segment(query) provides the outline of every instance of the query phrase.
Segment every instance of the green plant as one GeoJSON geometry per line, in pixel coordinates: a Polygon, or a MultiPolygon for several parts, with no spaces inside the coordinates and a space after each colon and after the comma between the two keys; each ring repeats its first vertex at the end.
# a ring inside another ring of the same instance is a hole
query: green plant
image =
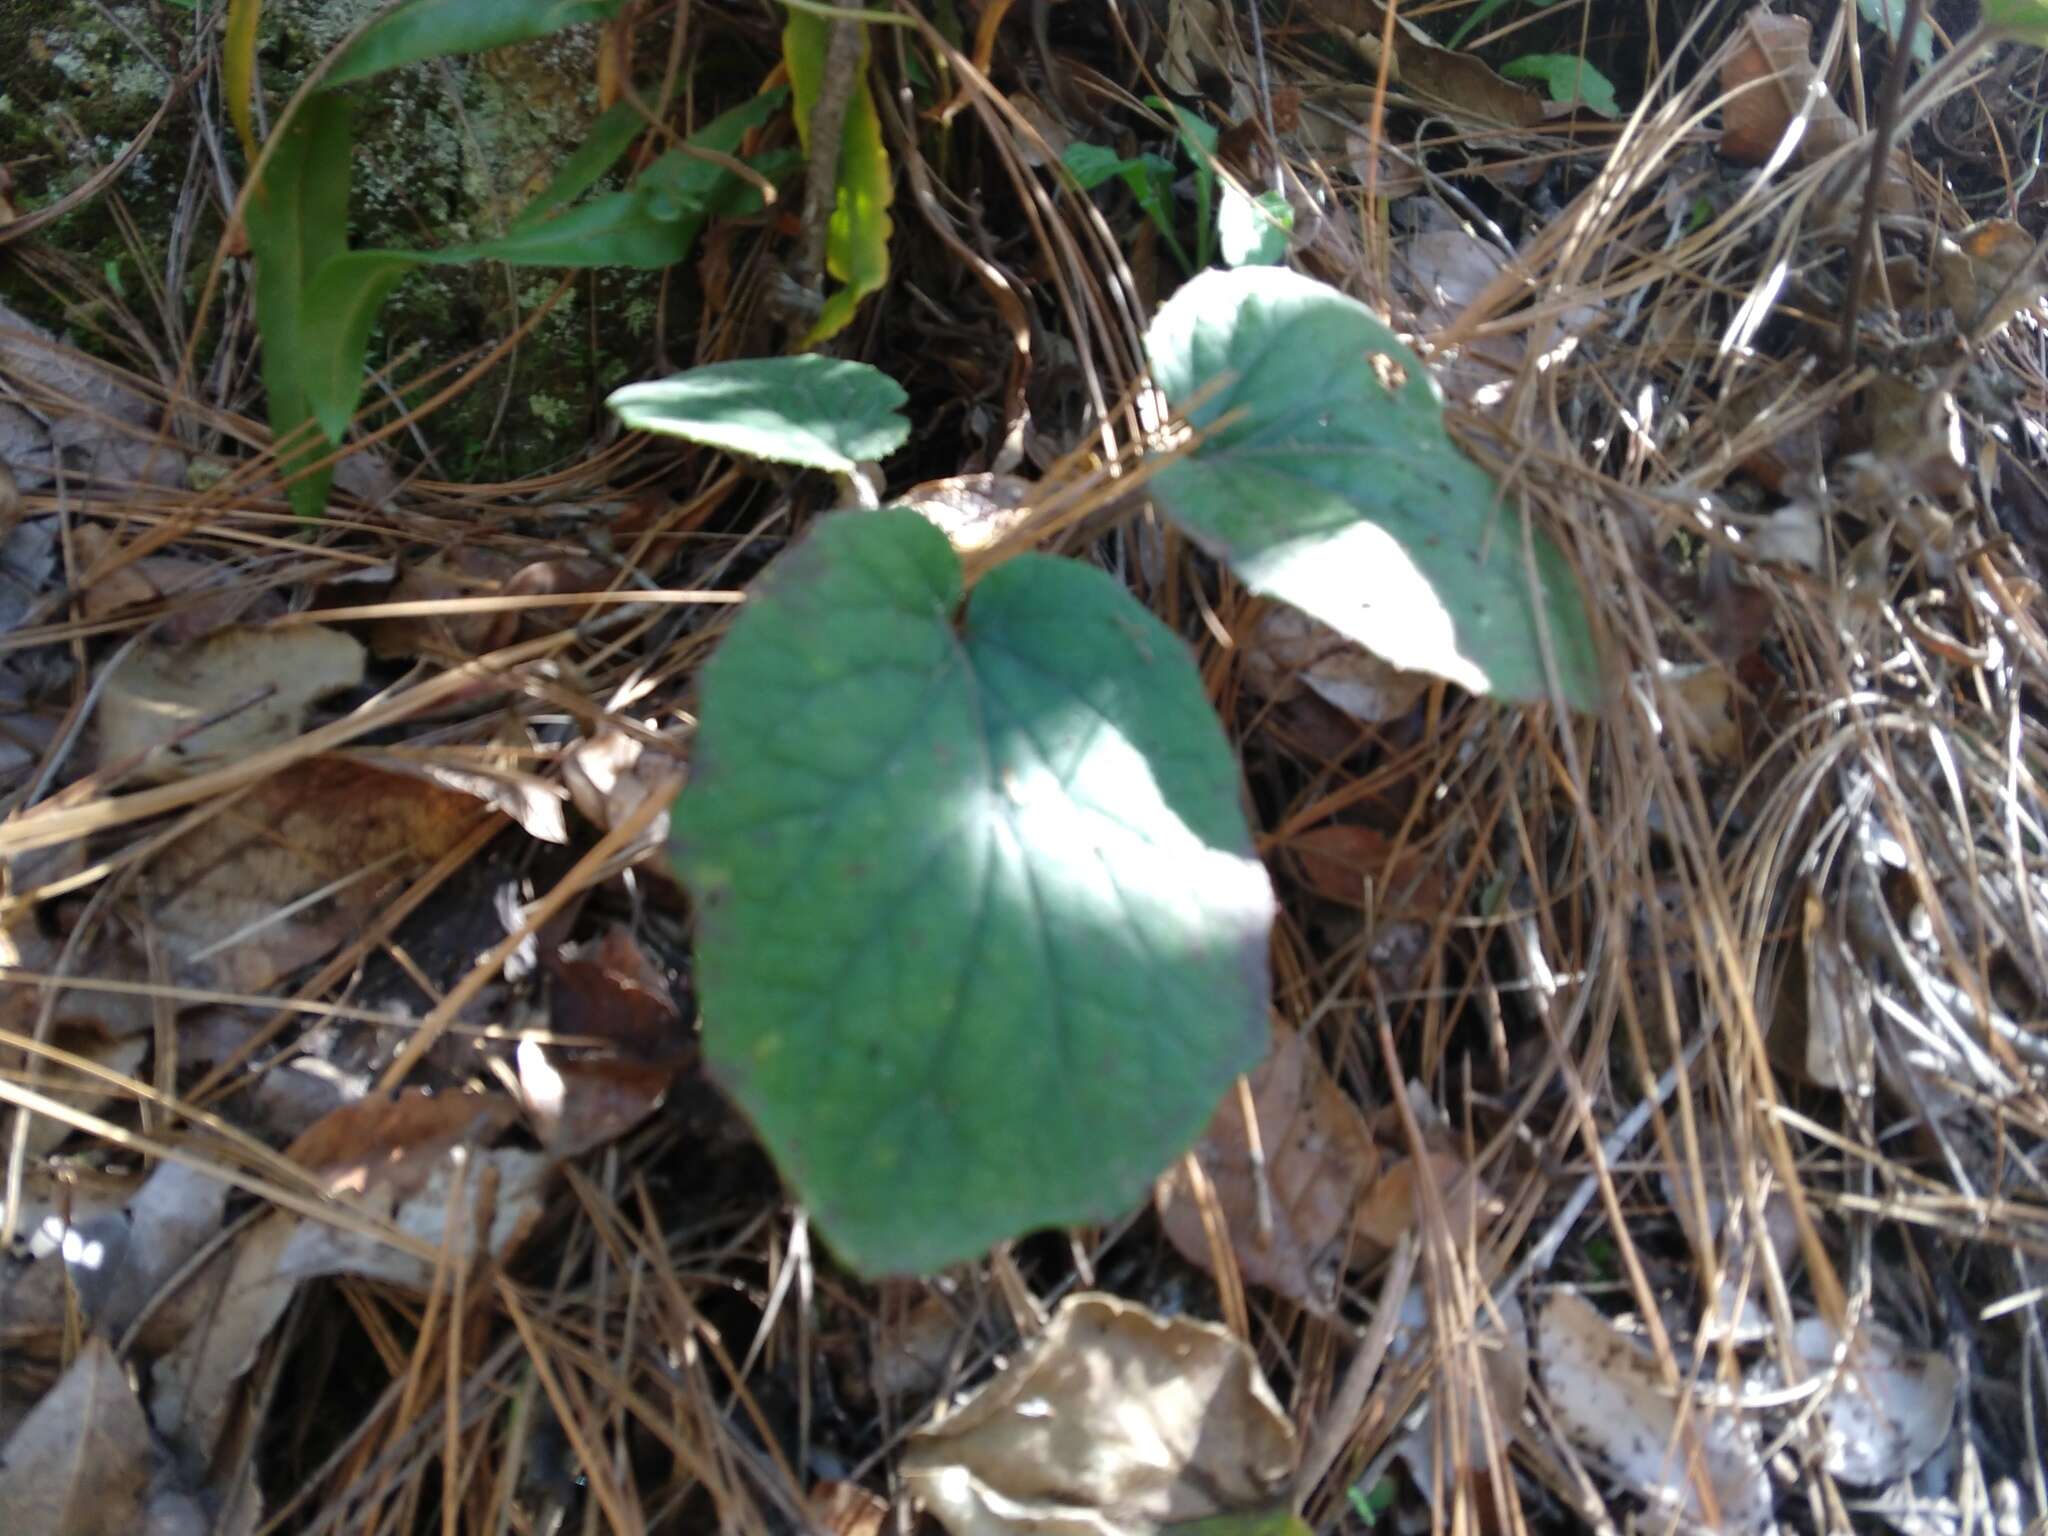
{"type": "MultiPolygon", "coordinates": [[[[1123,587],[1093,567],[1032,552],[1003,561],[972,585],[944,536],[909,508],[828,514],[767,571],[704,673],[691,781],[675,812],[674,857],[698,907],[696,959],[706,1059],[744,1109],[834,1250],[864,1273],[931,1270],[1039,1226],[1106,1220],[1129,1208],[1198,1134],[1231,1080],[1265,1052],[1270,889],[1241,810],[1237,769],[1187,648],[1123,587]]],[[[1166,515],[1253,586],[1300,606],[1394,659],[1484,691],[1592,705],[1600,676],[1586,613],[1558,551],[1504,508],[1489,477],[1452,447],[1421,364],[1358,303],[1291,271],[1205,272],[1169,301],[1147,334],[1154,380],[1203,438],[1151,482],[1166,515]]],[[[620,391],[610,403],[630,425],[842,473],[907,436],[894,383],[859,363],[788,357],[722,366],[620,391]]]]}
{"type": "Polygon", "coordinates": [[[1553,101],[1561,103],[1577,103],[1602,116],[1618,117],[1620,110],[1613,85],[1602,73],[1580,56],[1572,54],[1536,53],[1519,57],[1502,66],[1500,74],[1507,79],[1540,81],[1553,101]]]}
{"type": "MultiPolygon", "coordinates": [[[[360,396],[369,339],[381,308],[399,282],[418,267],[495,261],[520,267],[660,269],[684,260],[712,216],[751,212],[761,207],[760,189],[795,169],[792,151],[755,157],[747,179],[728,168],[743,137],[780,107],[786,93],[766,92],[709,123],[681,147],[650,161],[625,189],[580,201],[647,127],[642,111],[630,102],[614,107],[596,122],[587,141],[497,240],[431,250],[349,250],[346,233],[352,160],[349,85],[406,64],[531,40],[573,24],[614,17],[623,0],[409,0],[367,26],[330,64],[320,86],[281,122],[264,151],[243,213],[256,268],[254,293],[271,427],[295,511],[310,517],[322,511],[332,473],[313,468],[341,445],[360,396]]],[[[237,0],[228,24],[229,103],[238,126],[248,135],[258,5],[237,0]]]]}
{"type": "Polygon", "coordinates": [[[1174,161],[1153,152],[1124,158],[1105,146],[1076,141],[1062,156],[1062,164],[1083,190],[1091,190],[1114,178],[1122,181],[1165,241],[1184,273],[1204,270],[1219,253],[1226,266],[1273,265],[1283,260],[1293,225],[1293,210],[1277,191],[1252,194],[1219,174],[1216,164],[1218,131],[1194,112],[1155,96],[1147,98],[1147,105],[1172,115],[1179,143],[1193,165],[1196,206],[1196,249],[1192,260],[1176,232],[1172,194],[1174,161]]]}

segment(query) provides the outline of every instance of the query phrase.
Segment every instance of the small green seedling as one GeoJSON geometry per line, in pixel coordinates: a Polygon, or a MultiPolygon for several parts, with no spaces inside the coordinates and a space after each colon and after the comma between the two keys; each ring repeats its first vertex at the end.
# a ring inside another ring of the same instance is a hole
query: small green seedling
{"type": "MultiPolygon", "coordinates": [[[[945,536],[913,510],[891,507],[824,515],[768,569],[703,674],[690,784],[674,811],[673,856],[697,909],[695,960],[707,1063],[744,1109],[831,1247],[864,1274],[929,1272],[1038,1227],[1105,1222],[1130,1209],[1200,1133],[1226,1089],[1266,1051],[1271,890],[1244,816],[1235,761],[1187,646],[1108,574],[1084,563],[1027,552],[1002,562],[972,585],[945,536]]],[[[1452,447],[1422,365],[1357,302],[1287,270],[1204,272],[1169,301],[1147,335],[1154,381],[1207,437],[1152,480],[1158,503],[1179,528],[1255,588],[1291,602],[1400,663],[1513,697],[1597,702],[1599,671],[1584,608],[1556,549],[1502,506],[1490,478],[1452,447]]],[[[842,475],[904,441],[903,392],[865,364],[804,356],[719,365],[619,391],[610,403],[627,425],[842,475]]]]}

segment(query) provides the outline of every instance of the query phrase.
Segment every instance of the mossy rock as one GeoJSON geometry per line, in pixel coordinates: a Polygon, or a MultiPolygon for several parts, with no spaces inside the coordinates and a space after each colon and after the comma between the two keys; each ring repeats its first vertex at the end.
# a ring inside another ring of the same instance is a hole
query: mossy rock
{"type": "MultiPolygon", "coordinates": [[[[578,28],[536,43],[463,59],[430,61],[360,85],[350,238],[359,246],[430,246],[491,238],[578,145],[595,116],[595,29],[578,28]]],[[[193,58],[192,15],[179,1],[0,0],[0,158],[13,178],[12,203],[24,213],[62,197],[122,151],[162,102],[169,79],[151,59],[193,58]]],[[[572,461],[584,451],[606,392],[643,366],[658,276],[634,272],[580,274],[576,286],[522,342],[518,354],[424,424],[436,471],[458,480],[507,480],[572,461]],[[596,305],[598,347],[593,355],[591,305],[596,305]]],[[[553,290],[551,274],[478,267],[427,271],[408,278],[386,308],[368,362],[408,380],[505,333],[553,290]]],[[[212,174],[203,150],[195,159],[197,105],[189,99],[124,174],[115,189],[146,246],[139,258],[160,282],[184,179],[212,174]]],[[[385,0],[266,0],[258,55],[265,101],[273,115],[321,58],[385,0]]],[[[137,255],[104,197],[42,232],[41,239],[113,288],[146,322],[152,312],[137,255]]],[[[92,330],[11,265],[0,276],[0,295],[88,347],[92,330]]],[[[190,316],[222,225],[216,198],[208,197],[194,231],[184,298],[190,316]]],[[[225,148],[236,176],[246,171],[230,133],[225,148]]],[[[260,400],[241,403],[260,418],[260,400]]]]}

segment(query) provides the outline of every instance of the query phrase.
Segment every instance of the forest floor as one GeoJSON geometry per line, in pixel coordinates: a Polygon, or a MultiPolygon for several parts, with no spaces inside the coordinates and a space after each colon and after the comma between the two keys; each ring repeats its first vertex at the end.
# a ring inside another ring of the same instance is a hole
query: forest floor
{"type": "MultiPolygon", "coordinates": [[[[1029,526],[1039,547],[1106,570],[1186,644],[1239,763],[1251,830],[1279,905],[1270,950],[1273,1048],[1152,1196],[1103,1225],[1026,1236],[930,1277],[865,1280],[835,1259],[700,1050],[690,900],[665,851],[671,801],[688,793],[700,678],[758,573],[842,498],[837,484],[620,427],[603,402],[619,383],[785,350],[806,232],[800,168],[771,207],[709,219],[688,262],[650,273],[440,267],[405,279],[370,342],[371,387],[320,519],[293,510],[306,457],[273,451],[222,6],[148,1],[14,8],[0,28],[0,1213],[0,1525],[12,1536],[86,1532],[1033,1532],[1683,1529],[2020,1536],[2048,1530],[2048,633],[2048,348],[2044,53],[2002,41],[1914,98],[1976,21],[1976,0],[1934,0],[1924,56],[1892,46],[1904,0],[1426,4],[1390,16],[1373,0],[898,0],[866,63],[893,190],[886,277],[825,349],[896,379],[913,431],[873,472],[880,493],[952,528],[1029,526]],[[1454,440],[1561,551],[1590,609],[1611,685],[1601,711],[1502,702],[1386,663],[1244,584],[1128,487],[1169,449],[1145,411],[1145,325],[1212,244],[1207,200],[1232,185],[1286,210],[1285,264],[1367,304],[1429,368],[1454,440]]],[[[780,80],[785,7],[762,0],[647,0],[545,41],[413,66],[365,90],[355,241],[442,246],[495,234],[629,80],[662,109],[635,161],[780,80]]],[[[281,2],[257,32],[258,135],[347,25],[281,2]]],[[[792,113],[777,108],[742,148],[801,162],[792,113]]]]}

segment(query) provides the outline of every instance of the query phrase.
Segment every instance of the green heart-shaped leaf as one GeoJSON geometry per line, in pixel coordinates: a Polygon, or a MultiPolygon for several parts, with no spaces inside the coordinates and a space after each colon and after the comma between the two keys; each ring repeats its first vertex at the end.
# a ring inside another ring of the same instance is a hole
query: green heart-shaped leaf
{"type": "Polygon", "coordinates": [[[962,573],[945,537],[911,510],[894,508],[828,517],[770,568],[706,672],[691,784],[676,808],[675,856],[698,905],[697,959],[707,1060],[746,1111],[831,1246],[863,1273],[929,1271],[1036,1227],[1108,1220],[1140,1200],[1157,1174],[1196,1139],[1233,1077],[1259,1060],[1265,1044],[1271,887],[1249,844],[1232,756],[1184,644],[1100,570],[1029,554],[987,575],[957,625],[962,573]]]}
{"type": "Polygon", "coordinates": [[[1539,530],[1527,533],[1486,472],[1459,451],[1445,431],[1441,401],[1418,359],[1361,304],[1312,279],[1285,270],[1249,267],[1203,274],[1182,287],[1158,314],[1146,337],[1155,381],[1190,424],[1203,430],[1234,417],[1156,475],[1151,486],[1168,515],[1256,590],[1286,601],[1403,668],[1434,673],[1478,692],[1534,701],[1550,697],[1545,643],[1566,702],[1595,708],[1601,693],[1598,657],[1579,589],[1561,554],[1539,530]]]}
{"type": "Polygon", "coordinates": [[[626,386],[614,392],[606,402],[627,427],[671,435],[759,459],[850,474],[863,460],[879,460],[903,444],[911,427],[900,411],[908,398],[899,384],[873,366],[814,353],[706,365],[662,380],[626,386]]]}

